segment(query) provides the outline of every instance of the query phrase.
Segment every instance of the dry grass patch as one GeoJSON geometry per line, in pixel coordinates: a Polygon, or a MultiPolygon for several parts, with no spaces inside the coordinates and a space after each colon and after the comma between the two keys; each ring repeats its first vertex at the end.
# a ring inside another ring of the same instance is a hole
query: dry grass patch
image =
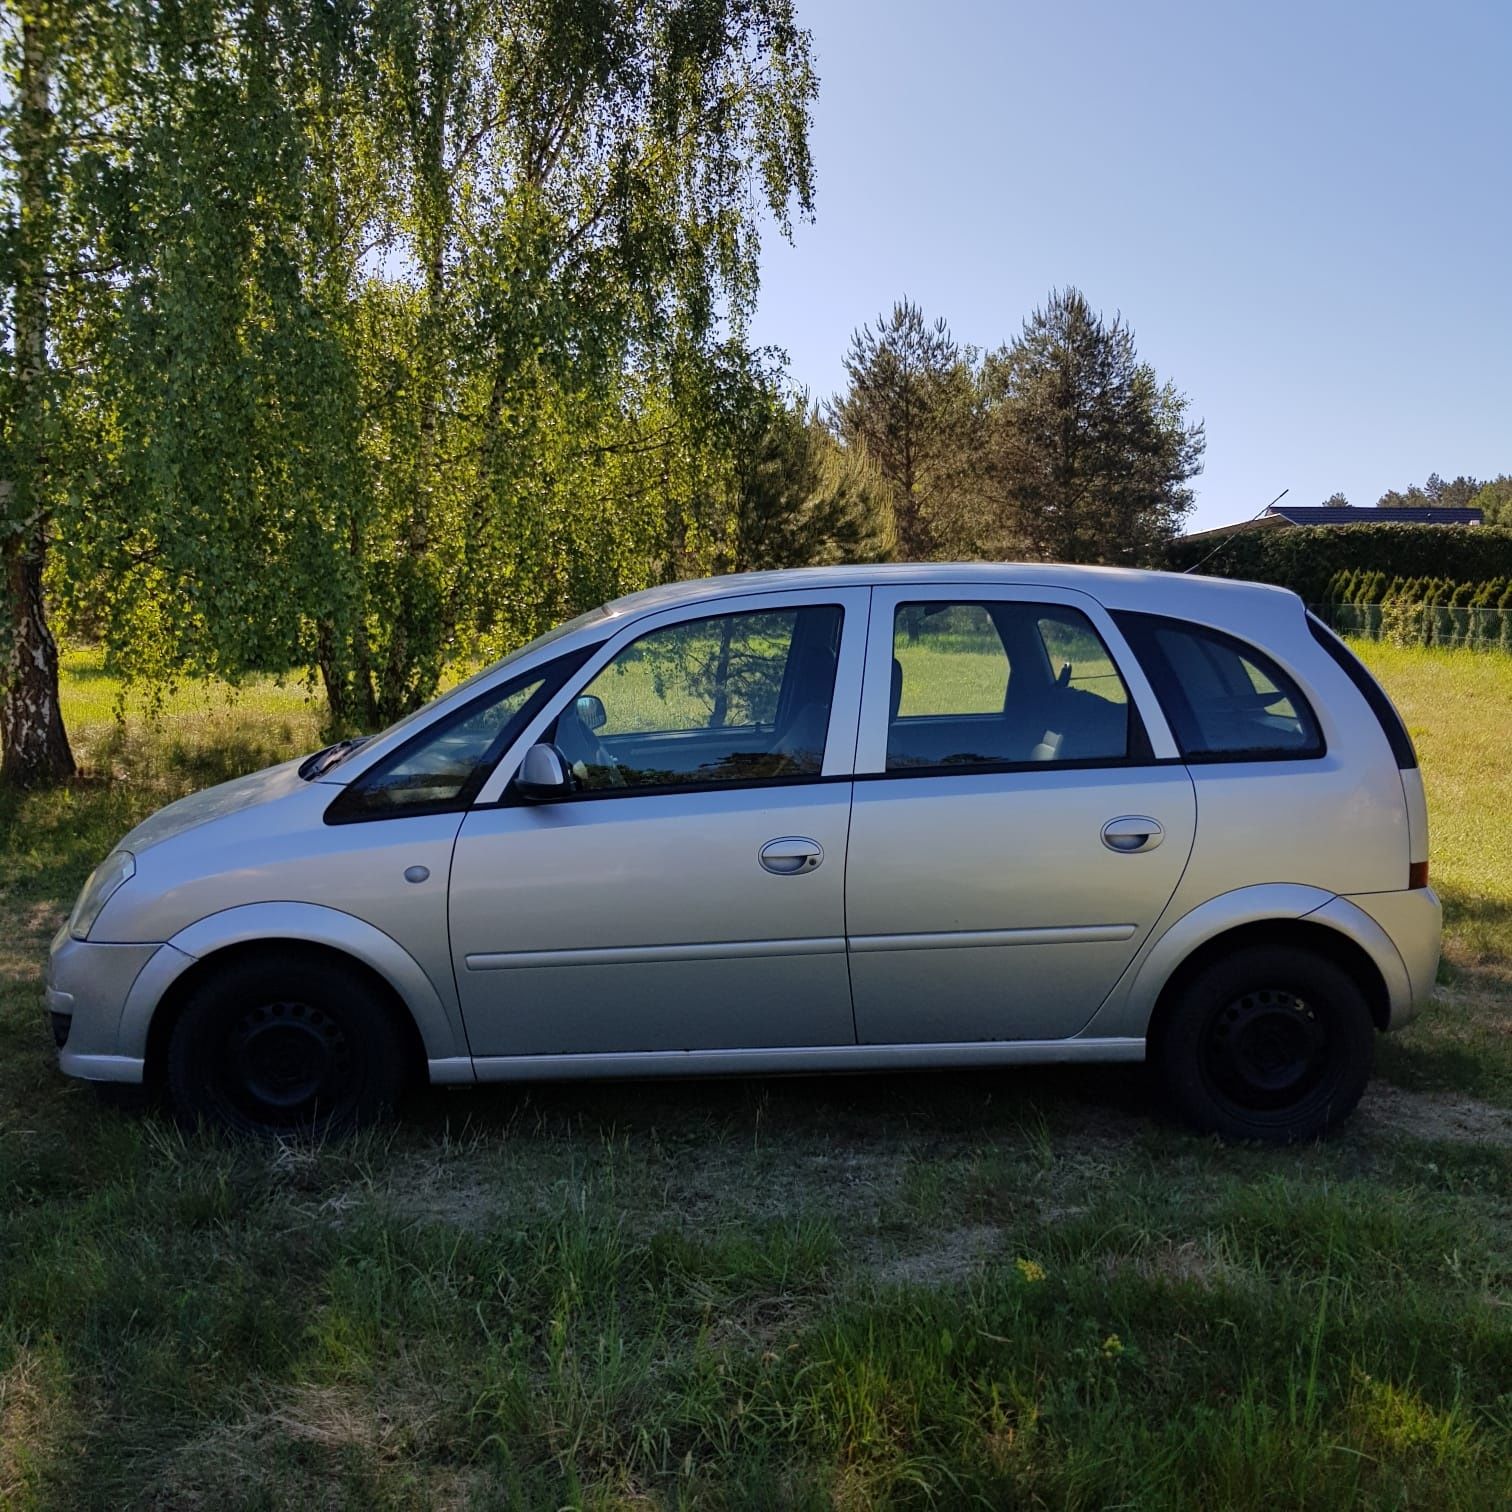
{"type": "Polygon", "coordinates": [[[1404,1135],[1421,1140],[1498,1147],[1512,1153],[1512,1110],[1456,1093],[1413,1092],[1376,1079],[1371,1083],[1355,1117],[1374,1135],[1404,1135]]]}

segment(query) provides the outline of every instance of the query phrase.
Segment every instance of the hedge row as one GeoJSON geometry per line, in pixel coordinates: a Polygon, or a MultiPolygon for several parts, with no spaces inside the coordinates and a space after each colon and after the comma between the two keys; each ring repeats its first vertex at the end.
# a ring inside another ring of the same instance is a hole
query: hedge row
{"type": "Polygon", "coordinates": [[[1512,609],[1489,605],[1426,603],[1404,598],[1388,598],[1382,602],[1336,603],[1324,611],[1333,628],[1341,634],[1405,645],[1455,647],[1512,652],[1512,609]]]}
{"type": "Polygon", "coordinates": [[[1326,602],[1333,577],[1347,571],[1381,572],[1389,579],[1440,578],[1455,584],[1478,584],[1497,578],[1512,579],[1512,529],[1478,526],[1386,525],[1359,524],[1341,527],[1274,527],[1234,532],[1224,538],[1180,539],[1168,548],[1167,563],[1174,571],[1196,568],[1201,574],[1273,583],[1293,589],[1309,603],[1326,602]]]}
{"type": "Polygon", "coordinates": [[[1393,603],[1486,609],[1512,609],[1512,578],[1498,577],[1476,581],[1456,582],[1446,577],[1389,577],[1385,572],[1351,569],[1337,574],[1330,580],[1325,600],[1328,604],[1357,606],[1393,603]]]}

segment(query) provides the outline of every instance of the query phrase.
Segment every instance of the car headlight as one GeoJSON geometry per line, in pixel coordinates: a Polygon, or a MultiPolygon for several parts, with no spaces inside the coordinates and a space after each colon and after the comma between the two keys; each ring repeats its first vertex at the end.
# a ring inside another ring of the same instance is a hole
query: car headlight
{"type": "Polygon", "coordinates": [[[85,884],[75,904],[69,919],[69,933],[76,940],[85,941],[109,898],[135,874],[135,860],[130,852],[118,850],[113,852],[94,869],[85,884]]]}

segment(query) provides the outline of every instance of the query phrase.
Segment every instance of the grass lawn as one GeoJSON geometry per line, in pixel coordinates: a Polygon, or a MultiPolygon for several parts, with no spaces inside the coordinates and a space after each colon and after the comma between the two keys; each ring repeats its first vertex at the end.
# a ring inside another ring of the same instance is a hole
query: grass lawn
{"type": "Polygon", "coordinates": [[[57,1076],[38,1004],[46,944],[87,870],[132,821],[179,792],[318,743],[319,712],[299,687],[187,688],[123,735],[111,716],[117,691],[87,656],[68,659],[66,712],[90,775],[62,792],[0,802],[0,1507],[746,1507],[1003,1506],[1500,1508],[1512,1504],[1512,657],[1363,647],[1403,710],[1422,754],[1434,826],[1433,876],[1450,906],[1446,966],[1437,1004],[1380,1053],[1379,1074],[1354,1122],[1328,1145],[1282,1153],[1223,1147],[1165,1125],[1142,1078],[1125,1070],[511,1089],[420,1096],[397,1129],[324,1149],[243,1148],[181,1136],[161,1119],[114,1114],[57,1076]]]}

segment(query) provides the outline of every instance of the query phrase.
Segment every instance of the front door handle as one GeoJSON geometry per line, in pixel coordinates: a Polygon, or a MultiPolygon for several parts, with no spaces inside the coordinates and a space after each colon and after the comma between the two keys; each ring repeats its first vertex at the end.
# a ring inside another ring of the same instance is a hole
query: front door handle
{"type": "Polygon", "coordinates": [[[1123,816],[1109,821],[1103,826],[1101,834],[1104,845],[1116,852],[1130,854],[1152,850],[1160,845],[1164,837],[1163,828],[1158,821],[1147,816],[1123,816]]]}
{"type": "Polygon", "coordinates": [[[796,875],[813,871],[821,864],[824,854],[822,846],[811,838],[790,836],[771,840],[759,850],[759,860],[762,867],[775,875],[796,875]]]}

